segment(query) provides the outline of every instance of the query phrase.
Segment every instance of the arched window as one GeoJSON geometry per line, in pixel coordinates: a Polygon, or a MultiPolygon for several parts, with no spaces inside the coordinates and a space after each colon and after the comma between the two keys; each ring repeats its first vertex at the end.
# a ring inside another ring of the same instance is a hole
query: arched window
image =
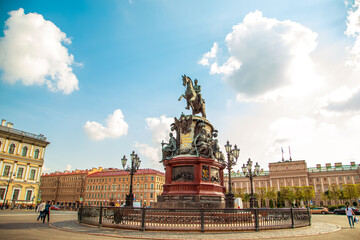
{"type": "Polygon", "coordinates": [[[28,149],[25,145],[25,147],[23,147],[22,152],[22,156],[26,156],[27,154],[28,149]]]}
{"type": "Polygon", "coordinates": [[[34,152],[34,158],[37,159],[39,158],[39,149],[36,149],[34,152]]]}
{"type": "Polygon", "coordinates": [[[7,151],[11,154],[13,154],[15,149],[15,144],[11,144],[9,147],[9,151],[7,151]]]}

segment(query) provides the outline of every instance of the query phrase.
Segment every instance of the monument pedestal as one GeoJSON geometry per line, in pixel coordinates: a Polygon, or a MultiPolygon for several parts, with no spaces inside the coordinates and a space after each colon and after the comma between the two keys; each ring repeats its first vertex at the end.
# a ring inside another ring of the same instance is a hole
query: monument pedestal
{"type": "Polygon", "coordinates": [[[225,207],[224,197],[225,191],[223,180],[223,173],[224,165],[223,165],[211,158],[198,157],[191,155],[180,155],[168,160],[164,160],[165,172],[165,183],[163,186],[163,193],[158,197],[157,202],[153,203],[153,208],[178,208],[176,209],[196,208],[217,209],[225,207]]]}

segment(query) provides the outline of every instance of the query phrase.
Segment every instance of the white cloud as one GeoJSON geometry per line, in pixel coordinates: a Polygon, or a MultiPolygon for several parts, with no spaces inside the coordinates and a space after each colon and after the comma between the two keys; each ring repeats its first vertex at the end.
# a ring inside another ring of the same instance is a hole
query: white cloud
{"type": "Polygon", "coordinates": [[[307,91],[319,86],[322,79],[314,74],[312,61],[309,55],[317,46],[317,34],[313,32],[309,29],[297,23],[288,20],[284,21],[263,17],[261,11],[257,11],[247,14],[242,22],[232,27],[232,32],[226,36],[225,41],[227,46],[228,54],[223,64],[219,63],[219,59],[223,57],[217,49],[220,47],[216,44],[212,47],[211,51],[205,54],[199,63],[206,66],[210,66],[210,74],[223,74],[226,81],[240,94],[238,99],[245,100],[262,98],[264,100],[280,95],[286,95],[299,94],[299,87],[307,91]],[[313,83],[309,86],[309,82],[313,83]]]}
{"type": "Polygon", "coordinates": [[[72,167],[70,164],[67,164],[66,169],[66,171],[71,171],[72,167]]]}
{"type": "Polygon", "coordinates": [[[90,122],[91,121],[87,121],[83,128],[88,136],[92,139],[95,140],[102,140],[108,138],[118,138],[122,136],[127,134],[128,126],[124,119],[124,114],[123,116],[121,109],[116,109],[113,114],[108,115],[108,117],[106,120],[106,126],[94,121],[90,122]]]}
{"type": "Polygon", "coordinates": [[[210,52],[205,53],[202,58],[198,63],[204,66],[208,66],[210,65],[210,61],[211,61],[216,57],[218,50],[218,44],[215,42],[213,45],[213,46],[210,51],[210,52]]]}
{"type": "Polygon", "coordinates": [[[50,171],[49,167],[48,169],[44,164],[42,168],[42,173],[49,173],[50,171]]]}
{"type": "Polygon", "coordinates": [[[152,165],[155,164],[159,164],[160,166],[159,162],[161,159],[161,152],[159,147],[153,147],[147,144],[143,144],[136,142],[135,142],[134,146],[138,149],[140,153],[149,159],[153,162],[152,165]]]}
{"type": "Polygon", "coordinates": [[[145,119],[146,123],[147,123],[146,128],[152,132],[152,142],[155,144],[159,144],[160,146],[161,141],[168,137],[170,130],[170,125],[174,122],[173,118],[169,118],[164,115],[163,115],[158,118],[147,118],[145,119]]]}
{"type": "Polygon", "coordinates": [[[44,19],[42,15],[35,13],[24,14],[24,11],[21,7],[19,10],[11,11],[9,19],[5,23],[6,27],[4,33],[4,37],[0,38],[0,67],[3,71],[3,79],[10,83],[21,82],[25,85],[46,85],[52,91],[60,91],[65,94],[69,94],[78,89],[78,81],[70,66],[74,63],[74,56],[68,53],[68,49],[62,44],[71,44],[71,40],[53,23],[44,19]]]}
{"type": "Polygon", "coordinates": [[[159,117],[149,118],[145,118],[146,124],[145,128],[150,131],[152,136],[152,140],[150,144],[135,142],[134,146],[138,149],[140,153],[152,161],[152,166],[158,169],[162,169],[162,166],[159,162],[162,156],[161,149],[161,142],[163,141],[168,142],[170,130],[170,126],[173,122],[173,118],[169,118],[164,115],[159,117]]]}
{"type": "Polygon", "coordinates": [[[350,37],[350,36],[355,38],[355,42],[354,42],[353,46],[349,47],[348,50],[350,54],[348,61],[345,63],[348,65],[354,67],[355,70],[360,70],[360,7],[360,0],[355,0],[353,5],[350,6],[350,10],[348,11],[347,22],[346,21],[347,28],[345,32],[346,35],[350,37]]]}

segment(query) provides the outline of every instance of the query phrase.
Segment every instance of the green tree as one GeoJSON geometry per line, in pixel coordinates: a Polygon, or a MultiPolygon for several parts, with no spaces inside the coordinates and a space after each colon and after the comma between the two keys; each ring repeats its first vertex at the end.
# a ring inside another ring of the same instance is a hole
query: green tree
{"type": "Polygon", "coordinates": [[[337,205],[339,203],[337,202],[341,199],[342,195],[341,189],[339,185],[330,185],[329,190],[329,197],[330,199],[335,201],[337,205]]]}
{"type": "Polygon", "coordinates": [[[341,185],[343,186],[342,193],[343,191],[343,198],[350,201],[353,199],[355,199],[357,195],[356,190],[356,185],[354,184],[345,184],[341,185]]]}
{"type": "Polygon", "coordinates": [[[272,207],[274,207],[274,202],[276,201],[277,195],[277,191],[275,187],[269,187],[266,193],[266,198],[269,199],[270,202],[272,202],[272,207]]]}
{"type": "Polygon", "coordinates": [[[258,197],[258,201],[259,199],[261,203],[261,207],[264,207],[263,203],[266,199],[266,188],[261,187],[263,188],[258,188],[256,189],[258,197]]]}
{"type": "Polygon", "coordinates": [[[304,200],[305,200],[307,205],[309,205],[309,201],[315,197],[315,193],[314,188],[311,184],[310,186],[304,186],[302,187],[304,195],[304,200]]]}
{"type": "Polygon", "coordinates": [[[304,199],[304,195],[303,188],[298,186],[294,186],[293,188],[294,196],[297,206],[300,206],[300,201],[304,199]]]}
{"type": "Polygon", "coordinates": [[[327,203],[331,200],[330,197],[330,191],[328,190],[323,193],[321,193],[321,199],[327,203]]]}
{"type": "Polygon", "coordinates": [[[291,187],[281,187],[280,190],[280,195],[282,199],[288,201],[292,206],[295,199],[294,191],[293,191],[291,187]]]}

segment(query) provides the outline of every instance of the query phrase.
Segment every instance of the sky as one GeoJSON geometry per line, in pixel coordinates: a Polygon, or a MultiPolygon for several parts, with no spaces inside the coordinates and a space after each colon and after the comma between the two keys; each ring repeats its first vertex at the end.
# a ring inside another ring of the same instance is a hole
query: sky
{"type": "Polygon", "coordinates": [[[177,99],[185,92],[181,78],[183,74],[199,81],[206,104],[207,118],[219,132],[219,142],[223,152],[227,140],[240,148],[240,156],[234,170],[239,170],[249,157],[266,171],[269,163],[289,159],[291,153],[292,160],[306,160],[308,168],[320,164],[340,162],[348,165],[351,161],[360,162],[360,0],[346,1],[337,0],[297,1],[276,0],[262,1],[216,1],[114,0],[44,1],[0,0],[0,118],[13,123],[16,129],[46,136],[50,144],[47,148],[43,170],[47,172],[93,168],[91,167],[121,168],[121,159],[125,154],[129,160],[132,150],[139,154],[142,168],[151,168],[163,171],[161,160],[161,140],[167,142],[173,117],[192,113],[185,109],[186,101],[177,99]]]}

